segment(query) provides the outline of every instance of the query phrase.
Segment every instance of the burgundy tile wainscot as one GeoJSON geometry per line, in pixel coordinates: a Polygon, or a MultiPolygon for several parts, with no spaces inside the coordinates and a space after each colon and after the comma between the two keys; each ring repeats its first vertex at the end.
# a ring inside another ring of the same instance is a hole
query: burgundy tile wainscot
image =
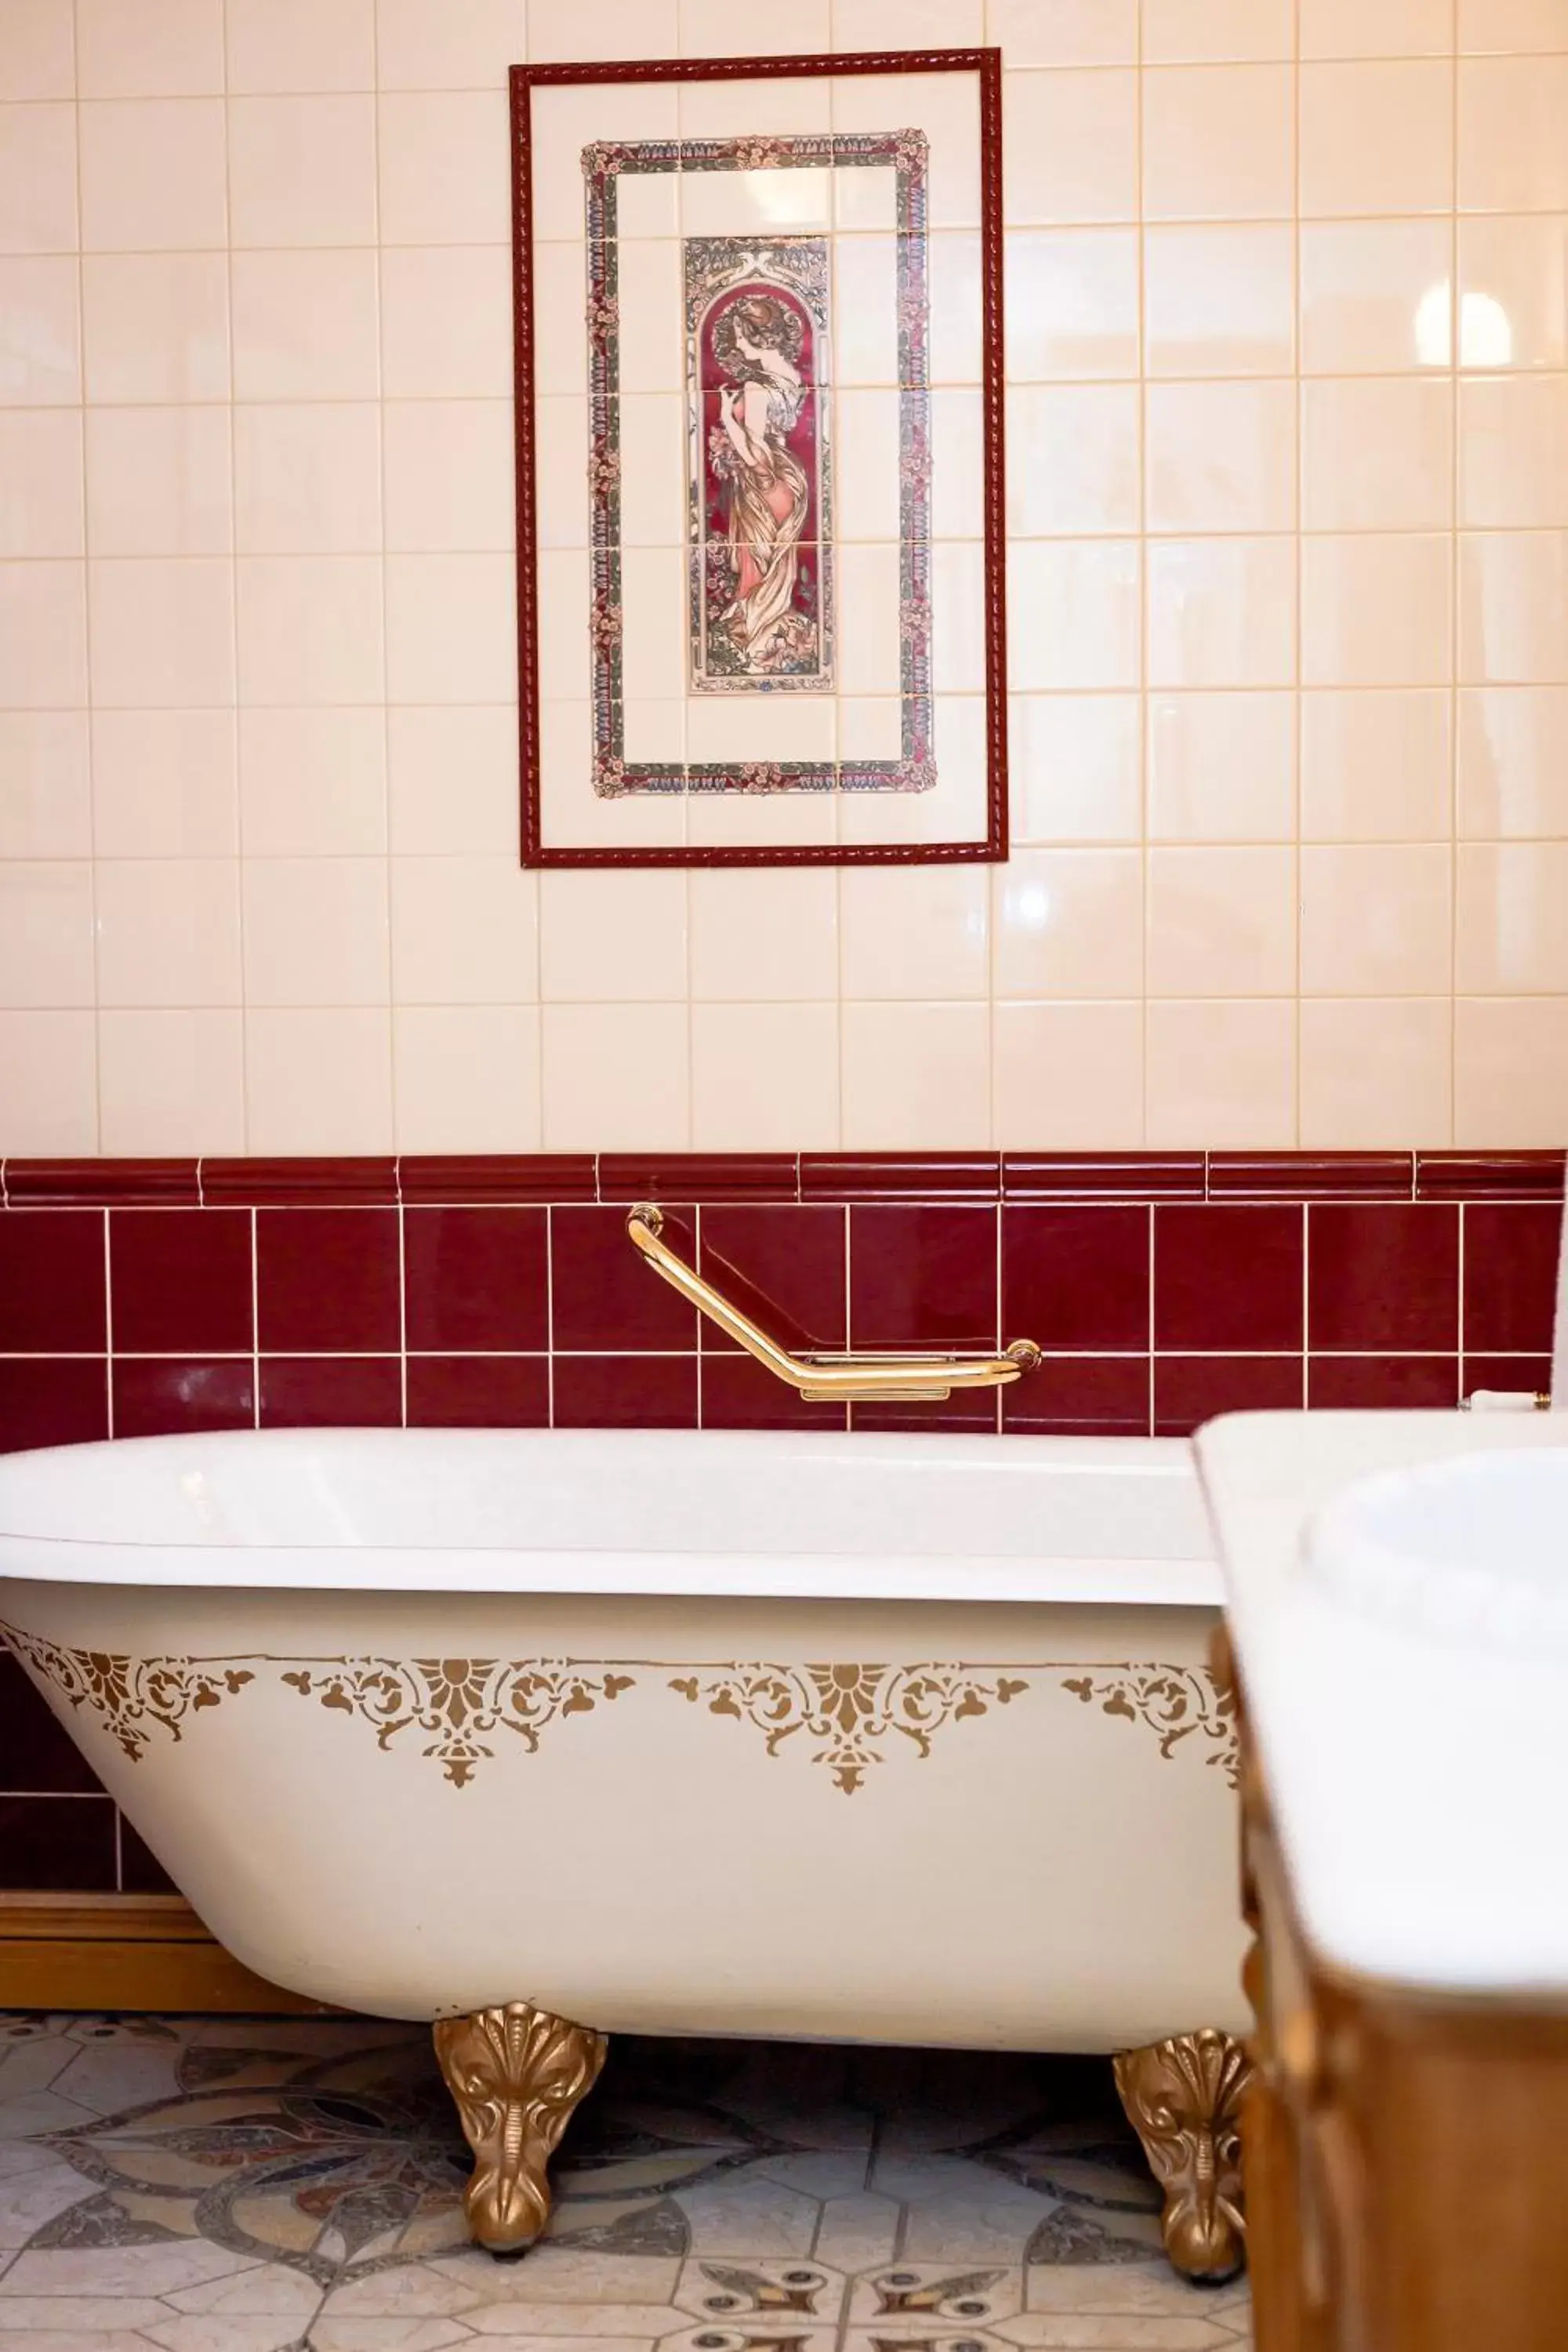
{"type": "MultiPolygon", "coordinates": [[[[0,1449],[193,1428],[421,1425],[937,1428],[1077,1434],[1182,1434],[1232,1407],[1451,1405],[1478,1387],[1537,1391],[1547,1381],[1563,1154],[1017,1154],[559,1156],[290,1160],[8,1162],[0,1171],[0,1449]],[[1026,1336],[1046,1351],[1038,1371],[1006,1391],[955,1395],[948,1407],[808,1407],[736,1349],[642,1266],[624,1236],[628,1205],[658,1201],[670,1244],[790,1346],[995,1346],[1026,1336]]],[[[164,1883],[153,1861],[46,1719],[13,1662],[0,1656],[0,1883],[142,1892],[164,1883]]]]}

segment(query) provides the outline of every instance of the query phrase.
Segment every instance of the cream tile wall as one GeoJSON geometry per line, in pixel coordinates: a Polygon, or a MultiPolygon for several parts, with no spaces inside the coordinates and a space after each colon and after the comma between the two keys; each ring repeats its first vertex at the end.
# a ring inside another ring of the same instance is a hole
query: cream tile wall
{"type": "Polygon", "coordinates": [[[775,11],[705,0],[0,0],[0,1147],[16,1154],[779,1146],[1551,1144],[1568,1135],[1568,0],[830,0],[775,11]],[[505,69],[509,60],[980,41],[1006,56],[1014,860],[1004,868],[525,875],[518,869],[505,69]]]}

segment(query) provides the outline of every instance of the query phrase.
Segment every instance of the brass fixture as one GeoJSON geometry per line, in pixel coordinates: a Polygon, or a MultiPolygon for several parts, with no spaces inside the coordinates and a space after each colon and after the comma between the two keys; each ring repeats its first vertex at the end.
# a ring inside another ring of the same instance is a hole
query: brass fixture
{"type": "Polygon", "coordinates": [[[640,1205],[628,1213],[626,1231],[647,1265],[775,1376],[812,1403],[874,1401],[941,1402],[957,1389],[994,1388],[1012,1383],[1040,1362],[1040,1349],[1030,1340],[1019,1339],[994,1357],[925,1353],[897,1355],[811,1353],[796,1356],[780,1346],[667,1245],[661,1237],[665,1219],[657,1206],[640,1205]]]}

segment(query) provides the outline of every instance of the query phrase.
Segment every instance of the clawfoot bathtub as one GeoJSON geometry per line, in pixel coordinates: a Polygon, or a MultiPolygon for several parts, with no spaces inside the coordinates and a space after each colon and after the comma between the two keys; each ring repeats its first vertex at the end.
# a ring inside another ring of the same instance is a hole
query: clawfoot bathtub
{"type": "Polygon", "coordinates": [[[1234,2116],[1243,2080],[1232,1713],[1204,1664],[1218,1592],[1187,1447],[1150,1441],[658,1433],[344,1431],[178,1437],[75,1447],[0,1460],[0,1614],[5,1639],[117,1800],[217,1937],[261,1976],[322,2000],[390,2017],[427,2019],[477,2161],[468,2202],[475,2237],[498,2252],[531,2243],[548,2220],[547,2161],[615,2032],[727,2033],[1117,2053],[1121,2092],[1165,2192],[1166,2246],[1189,2275],[1226,2275],[1241,2259],[1234,2116]]]}

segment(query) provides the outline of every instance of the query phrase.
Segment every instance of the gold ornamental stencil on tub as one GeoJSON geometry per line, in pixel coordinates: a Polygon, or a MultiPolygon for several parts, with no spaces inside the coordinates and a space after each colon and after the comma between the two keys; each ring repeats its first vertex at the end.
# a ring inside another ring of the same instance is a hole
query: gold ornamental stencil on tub
{"type": "Polygon", "coordinates": [[[0,1626],[0,1640],[64,1696],[73,1709],[85,1708],[100,1717],[131,1761],[138,1761],[156,1727],[179,1742],[186,1718],[196,1710],[214,1707],[256,1678],[241,1661],[161,1657],[139,1660],[123,1654],[68,1648],[8,1626],[0,1626]]]}
{"type": "Polygon", "coordinates": [[[452,1657],[395,1661],[380,1658],[302,1663],[281,1677],[284,1683],[329,1709],[358,1716],[374,1727],[381,1749],[411,1726],[434,1736],[421,1754],[440,1760],[446,1779],[459,1789],[468,1784],[480,1759],[493,1759],[495,1751],[483,1735],[504,1729],[519,1737],[531,1753],[538,1750],[541,1731],[558,1717],[593,1712],[600,1700],[612,1701],[633,1685],[633,1677],[599,1666],[588,1672],[573,1661],[519,1661],[452,1657]]]}
{"type": "Polygon", "coordinates": [[[1205,1668],[1130,1664],[1099,1668],[1066,1680],[1063,1686],[1088,1705],[1098,1700],[1103,1713],[1144,1725],[1158,1735],[1162,1757],[1170,1759],[1182,1741],[1194,1738],[1209,1748],[1204,1762],[1222,1769],[1232,1787],[1239,1784],[1239,1750],[1234,1692],[1217,1684],[1205,1668]]]}
{"type": "Polygon", "coordinates": [[[132,1658],[124,1654],[69,1648],[2,1624],[0,1640],[70,1704],[97,1717],[132,1762],[139,1762],[155,1728],[179,1742],[185,1717],[258,1683],[261,1668],[275,1669],[282,1684],[333,1711],[358,1717],[374,1729],[381,1750],[411,1727],[432,1736],[422,1755],[438,1761],[453,1787],[468,1786],[479,1763],[496,1756],[487,1736],[502,1729],[514,1734],[529,1752],[537,1752],[542,1729],[560,1717],[591,1712],[632,1686],[632,1677],[602,1664],[562,1660],[325,1658],[275,1656],[132,1658]]]}
{"type": "Polygon", "coordinates": [[[930,1756],[933,1737],[950,1723],[987,1714],[993,1705],[1005,1706],[1030,1687],[1026,1679],[998,1672],[994,1680],[978,1679],[976,1668],[926,1663],[906,1666],[868,1663],[807,1663],[798,1666],[734,1663],[671,1679],[670,1687],[694,1705],[705,1701],[710,1713],[748,1721],[764,1733],[768,1755],[776,1756],[783,1742],[801,1732],[818,1743],[810,1760],[826,1767],[837,1788],[850,1796],[864,1785],[867,1771],[887,1761],[889,1742],[896,1733],[911,1744],[922,1760],[930,1756]]]}

